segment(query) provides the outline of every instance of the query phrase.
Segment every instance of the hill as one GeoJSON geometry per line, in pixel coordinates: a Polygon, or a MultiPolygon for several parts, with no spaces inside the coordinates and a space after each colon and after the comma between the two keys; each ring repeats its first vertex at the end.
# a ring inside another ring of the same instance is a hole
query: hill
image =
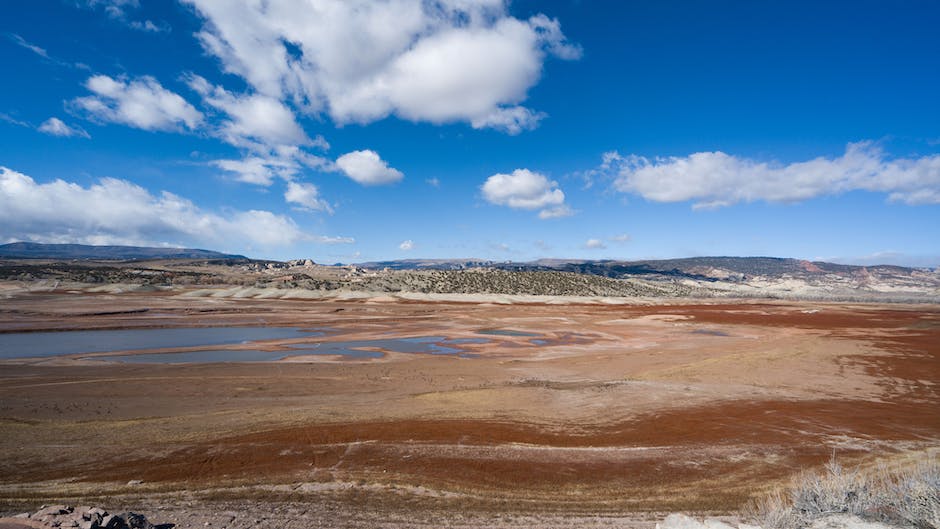
{"type": "Polygon", "coordinates": [[[202,249],[123,246],[102,246],[71,244],[49,244],[26,242],[17,242],[8,244],[0,245],[0,258],[13,259],[28,259],[127,260],[160,259],[245,259],[245,256],[228,254],[202,249]]]}
{"type": "Polygon", "coordinates": [[[642,276],[656,276],[660,278],[689,279],[706,281],[727,280],[744,280],[758,276],[769,277],[820,277],[828,275],[847,276],[863,274],[892,275],[908,276],[918,270],[894,265],[859,266],[817,261],[809,261],[791,258],[765,257],[739,257],[709,256],[671,259],[627,261],[615,260],[544,259],[526,262],[498,262],[475,259],[414,259],[360,263],[355,266],[368,269],[411,270],[455,270],[473,268],[489,268],[511,271],[559,271],[619,278],[642,276]]]}

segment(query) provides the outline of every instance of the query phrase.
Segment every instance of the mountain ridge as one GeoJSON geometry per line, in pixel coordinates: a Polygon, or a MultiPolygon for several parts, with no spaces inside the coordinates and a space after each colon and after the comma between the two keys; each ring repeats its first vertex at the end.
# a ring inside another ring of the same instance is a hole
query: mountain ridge
{"type": "Polygon", "coordinates": [[[158,259],[246,259],[245,256],[200,249],[112,245],[52,244],[29,242],[15,242],[0,245],[0,258],[13,259],[65,259],[88,260],[135,260],[158,259]]]}
{"type": "Polygon", "coordinates": [[[625,275],[673,275],[678,272],[687,273],[695,268],[704,272],[707,268],[721,269],[735,273],[757,275],[788,273],[844,274],[866,270],[892,271],[897,272],[929,269],[886,264],[876,265],[855,265],[781,257],[755,256],[698,256],[681,258],[630,260],[604,259],[595,260],[587,259],[543,258],[530,261],[497,261],[473,258],[441,259],[404,259],[355,263],[351,265],[366,269],[415,270],[450,270],[470,268],[491,268],[522,271],[549,270],[585,273],[610,277],[625,275]]]}

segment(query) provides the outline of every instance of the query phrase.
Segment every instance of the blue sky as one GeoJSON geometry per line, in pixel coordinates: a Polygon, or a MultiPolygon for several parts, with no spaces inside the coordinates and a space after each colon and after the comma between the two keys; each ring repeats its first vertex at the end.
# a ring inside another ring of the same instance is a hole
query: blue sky
{"type": "Polygon", "coordinates": [[[309,258],[326,263],[402,258],[472,257],[511,260],[556,257],[633,259],[701,255],[769,255],[854,262],[940,266],[940,6],[935,2],[755,2],[412,0],[365,2],[330,0],[183,0],[41,0],[5,4],[0,19],[0,57],[6,73],[0,94],[0,240],[194,246],[272,258],[309,258]]]}

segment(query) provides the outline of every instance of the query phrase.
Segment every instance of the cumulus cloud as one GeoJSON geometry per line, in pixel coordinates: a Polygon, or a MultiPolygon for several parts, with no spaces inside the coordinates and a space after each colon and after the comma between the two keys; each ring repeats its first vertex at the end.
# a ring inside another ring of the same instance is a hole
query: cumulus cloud
{"type": "Polygon", "coordinates": [[[29,122],[17,119],[4,113],[0,113],[0,121],[4,121],[17,126],[37,130],[43,133],[55,136],[66,137],[70,137],[77,136],[90,139],[90,135],[83,128],[76,126],[69,126],[57,117],[51,117],[38,126],[35,126],[29,122]]]}
{"type": "Polygon", "coordinates": [[[406,240],[399,244],[399,249],[405,251],[409,251],[413,249],[414,247],[414,242],[411,240],[406,240]]]}
{"type": "Polygon", "coordinates": [[[120,78],[116,79],[105,75],[95,75],[88,79],[84,86],[95,95],[76,98],[71,102],[74,107],[87,113],[91,118],[106,122],[119,123],[146,130],[178,130],[182,127],[192,130],[198,127],[203,121],[203,115],[179,95],[166,89],[154,77],[146,76],[130,80],[120,78]]]}
{"type": "Polygon", "coordinates": [[[558,186],[557,182],[551,181],[542,174],[525,169],[516,169],[510,174],[494,174],[488,178],[481,188],[484,198],[490,203],[518,209],[534,210],[540,209],[539,218],[546,219],[568,216],[573,213],[564,202],[565,194],[558,186]]]}
{"type": "Polygon", "coordinates": [[[377,152],[370,150],[360,150],[344,154],[336,160],[336,166],[351,179],[363,185],[377,185],[394,183],[401,180],[404,176],[402,172],[396,169],[389,167],[386,161],[382,160],[377,152]]]}
{"type": "Polygon", "coordinates": [[[557,20],[539,14],[523,21],[509,15],[504,0],[469,1],[461,0],[391,0],[383,3],[366,0],[271,0],[263,3],[249,0],[187,0],[206,21],[198,36],[207,52],[219,58],[226,72],[243,77],[258,93],[281,100],[290,100],[312,114],[327,112],[336,123],[368,123],[394,114],[407,120],[437,123],[463,121],[475,127],[493,127],[513,133],[534,127],[544,115],[519,106],[540,78],[544,61],[549,54],[567,60],[580,58],[580,48],[566,40],[557,20]]]}
{"type": "Polygon", "coordinates": [[[544,209],[539,212],[538,217],[544,220],[568,217],[574,215],[575,211],[565,204],[555,207],[544,209]]]}
{"type": "MultiPolygon", "coordinates": [[[[211,116],[219,120],[208,128],[210,134],[244,151],[243,159],[223,159],[210,162],[214,166],[235,174],[238,181],[264,186],[270,186],[277,177],[290,183],[305,167],[330,171],[335,170],[333,162],[308,151],[312,148],[327,150],[330,146],[321,135],[310,138],[297,121],[293,111],[280,100],[260,94],[237,94],[211,84],[205,79],[196,75],[187,75],[186,80],[188,85],[201,96],[204,102],[222,116],[211,116]]],[[[292,196],[298,197],[300,188],[294,185],[292,196]]],[[[321,207],[309,209],[326,210],[321,207]]]]}
{"type": "Polygon", "coordinates": [[[273,182],[276,175],[284,171],[291,171],[289,164],[283,161],[255,156],[242,159],[229,159],[215,160],[209,163],[223,170],[236,174],[235,179],[242,182],[264,186],[270,186],[273,182]]]}
{"type": "Polygon", "coordinates": [[[628,234],[624,233],[610,237],[609,240],[613,242],[621,243],[625,243],[631,241],[632,237],[628,234]]]}
{"type": "Polygon", "coordinates": [[[56,117],[50,117],[37,128],[40,132],[54,136],[67,137],[77,136],[86,138],[90,138],[89,134],[84,130],[79,127],[71,127],[56,117]]]}
{"type": "Polygon", "coordinates": [[[29,240],[58,243],[115,244],[142,244],[149,245],[172,244],[235,248],[252,244],[265,247],[286,246],[297,242],[317,239],[304,233],[291,218],[264,210],[231,211],[221,214],[203,210],[185,198],[166,192],[155,195],[140,186],[124,180],[105,178],[87,187],[61,180],[40,184],[28,176],[5,167],[0,167],[0,238],[8,240],[29,240]]]}
{"type": "Polygon", "coordinates": [[[634,155],[627,156],[611,153],[605,154],[605,164],[615,172],[614,188],[622,192],[637,194],[649,200],[660,202],[694,201],[694,208],[715,208],[742,202],[764,201],[771,202],[796,202],[821,196],[860,191],[888,193],[888,200],[912,205],[925,204],[940,204],[940,155],[930,155],[917,158],[890,158],[873,142],[848,144],[844,154],[834,158],[821,157],[806,161],[787,164],[757,161],[720,152],[699,152],[688,156],[650,159],[634,155]]]}
{"type": "Polygon", "coordinates": [[[289,181],[284,196],[287,203],[296,204],[302,208],[313,211],[321,211],[332,214],[333,211],[329,203],[320,198],[318,189],[314,184],[289,181]]]}
{"type": "Polygon", "coordinates": [[[590,238],[584,243],[583,247],[586,249],[606,249],[607,247],[600,239],[590,238]]]}
{"type": "Polygon", "coordinates": [[[481,117],[472,119],[471,124],[474,129],[491,128],[503,131],[511,135],[516,135],[526,130],[531,130],[536,128],[541,120],[545,118],[547,114],[540,112],[535,112],[522,106],[516,106],[508,108],[500,108],[491,113],[481,117]]]}
{"type": "Polygon", "coordinates": [[[314,169],[333,170],[333,163],[324,158],[301,151],[287,148],[277,150],[259,155],[249,155],[241,159],[224,159],[211,161],[209,164],[234,174],[237,181],[263,186],[270,186],[277,177],[289,182],[293,180],[305,167],[314,169]]]}
{"type": "Polygon", "coordinates": [[[219,86],[213,86],[202,77],[193,75],[187,80],[190,87],[199,94],[208,105],[224,113],[226,117],[218,127],[217,135],[234,146],[261,149],[287,145],[304,145],[313,143],[296,120],[293,111],[279,100],[262,94],[245,94],[237,95],[219,86]]]}

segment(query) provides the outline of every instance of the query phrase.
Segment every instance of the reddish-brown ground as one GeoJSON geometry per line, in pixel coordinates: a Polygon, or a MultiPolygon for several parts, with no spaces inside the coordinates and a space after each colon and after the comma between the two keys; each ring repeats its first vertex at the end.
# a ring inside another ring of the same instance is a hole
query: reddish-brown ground
{"type": "MultiPolygon", "coordinates": [[[[378,359],[353,360],[336,357],[298,357],[270,364],[128,365],[68,358],[0,363],[0,495],[104,494],[124,491],[129,480],[143,480],[144,491],[199,490],[227,487],[225,494],[263,495],[285,490],[321,494],[340,488],[390,488],[465,502],[510,501],[576,509],[729,510],[833,455],[847,462],[900,459],[937,449],[940,431],[940,307],[759,302],[633,306],[403,302],[194,299],[155,294],[110,296],[54,293],[13,297],[0,305],[0,329],[23,330],[270,324],[332,328],[325,341],[397,336],[486,337],[492,341],[464,346],[476,359],[393,353],[378,359]],[[511,329],[536,333],[539,337],[478,335],[480,329],[511,329]]],[[[278,350],[291,340],[262,344],[278,350]]]]}

